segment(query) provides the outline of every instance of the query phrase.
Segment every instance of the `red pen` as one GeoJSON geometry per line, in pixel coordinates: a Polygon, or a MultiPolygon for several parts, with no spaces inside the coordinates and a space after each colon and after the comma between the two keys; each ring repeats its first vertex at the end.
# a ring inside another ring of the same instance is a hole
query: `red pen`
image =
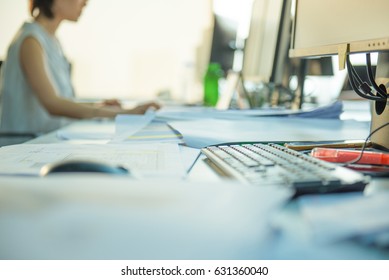
{"type": "MultiPolygon", "coordinates": [[[[331,162],[340,163],[344,163],[353,161],[359,158],[361,154],[361,150],[334,149],[330,148],[314,148],[311,152],[311,156],[323,160],[331,162]]],[[[361,164],[370,164],[389,165],[389,153],[376,152],[370,151],[364,151],[361,159],[356,163],[361,164]]]]}

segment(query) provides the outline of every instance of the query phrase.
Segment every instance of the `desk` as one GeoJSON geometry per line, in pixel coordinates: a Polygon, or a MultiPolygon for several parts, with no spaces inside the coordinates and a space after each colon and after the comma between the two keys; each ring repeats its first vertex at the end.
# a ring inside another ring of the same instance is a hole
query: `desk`
{"type": "MultiPolygon", "coordinates": [[[[318,244],[312,240],[310,225],[304,218],[300,210],[296,200],[291,200],[282,207],[273,218],[274,225],[280,230],[280,234],[272,249],[274,259],[348,259],[352,260],[357,259],[389,259],[389,249],[380,249],[359,244],[354,241],[344,241],[331,244],[318,244]]],[[[214,177],[216,173],[205,161],[205,158],[200,158],[192,171],[192,176],[196,178],[205,174],[214,180],[218,180],[214,177]]],[[[366,187],[365,192],[368,196],[372,193],[389,191],[389,179],[373,179],[371,183],[366,187]]]]}
{"type": "MultiPolygon", "coordinates": [[[[215,202],[208,198],[221,199],[219,193],[223,187],[229,188],[229,184],[221,178],[205,163],[204,158],[200,157],[193,166],[185,182],[172,181],[173,188],[156,187],[152,179],[139,184],[143,186],[127,193],[128,181],[121,179],[101,177],[90,177],[24,178],[0,177],[0,185],[14,191],[16,196],[27,190],[31,191],[25,201],[14,200],[21,205],[14,204],[18,211],[31,211],[30,222],[13,224],[12,230],[19,231],[14,235],[10,232],[2,234],[9,240],[0,240],[6,248],[0,258],[13,259],[181,259],[356,259],[389,259],[389,250],[366,246],[354,241],[347,240],[328,244],[313,242],[309,225],[302,215],[297,202],[293,200],[271,212],[271,234],[267,236],[266,243],[256,243],[256,237],[251,235],[259,230],[245,220],[252,206],[258,202],[250,193],[256,187],[242,187],[242,192],[236,190],[237,185],[231,186],[231,193],[238,194],[235,198],[238,205],[234,208],[227,210],[226,215],[234,216],[235,225],[226,220],[217,225],[212,223],[225,215],[219,216],[218,209],[225,211],[227,208],[210,207],[215,202]],[[126,216],[115,212],[104,203],[104,211],[94,206],[83,210],[82,203],[90,204],[90,200],[100,198],[93,195],[94,191],[90,184],[97,186],[95,192],[112,199],[107,201],[116,205],[127,201],[120,199],[119,190],[123,191],[125,195],[138,198],[129,201],[136,205],[142,200],[142,208],[132,208],[132,231],[136,231],[138,237],[143,236],[143,240],[133,240],[126,233],[131,232],[120,223],[120,219],[125,220],[126,216]],[[46,235],[50,242],[41,244],[56,247],[52,242],[69,242],[69,239],[82,240],[88,244],[71,243],[73,247],[80,246],[85,249],[84,253],[73,253],[69,247],[56,252],[35,247],[34,241],[42,241],[41,233],[46,235]],[[95,231],[114,232],[114,246],[94,240],[88,241],[87,237],[78,234],[95,231]],[[71,198],[71,207],[55,212],[63,220],[55,222],[50,219],[51,210],[57,210],[55,205],[63,203],[62,198],[72,194],[78,194],[71,198]],[[47,213],[39,213],[39,205],[34,203],[35,188],[41,192],[47,191],[46,204],[51,205],[47,213]],[[109,217],[105,224],[98,224],[99,228],[88,228],[88,219],[78,218],[77,210],[85,215],[109,217]],[[173,212],[159,214],[153,212],[153,204],[174,202],[178,203],[173,212]],[[185,226],[173,237],[161,239],[161,235],[171,233],[170,229],[163,226],[177,227],[177,223],[170,217],[174,217],[185,226]],[[209,210],[211,224],[200,222],[198,214],[192,215],[195,208],[209,210]],[[39,222],[44,223],[48,221],[56,225],[51,232],[40,232],[39,222]],[[179,212],[180,206],[194,220],[188,221],[179,212]],[[72,227],[80,227],[86,231],[72,231],[72,227]],[[144,220],[140,220],[136,217],[147,217],[148,221],[144,226],[144,220]],[[36,224],[32,216],[40,214],[36,224]],[[239,235],[251,242],[244,243],[239,235]],[[153,191],[145,195],[144,189],[153,191]],[[24,236],[29,236],[29,240],[21,240],[24,236]],[[162,239],[171,243],[161,244],[162,239]],[[197,200],[188,200],[188,195],[197,200]],[[31,225],[38,230],[30,230],[31,225]],[[24,235],[23,231],[29,231],[28,235],[24,235]],[[63,235],[60,231],[65,231],[68,235],[63,235]],[[52,201],[47,201],[51,197],[56,198],[52,201]],[[55,240],[49,238],[57,235],[55,240]],[[18,254],[19,249],[25,253],[18,254]],[[16,247],[10,247],[6,244],[11,244],[16,247]],[[55,187],[55,193],[55,197],[52,192],[55,187]],[[184,206],[186,200],[189,205],[184,206]]],[[[365,192],[383,191],[388,185],[389,179],[372,180],[365,192]]],[[[61,143],[54,132],[30,141],[31,144],[61,143]]],[[[83,121],[81,125],[100,126],[101,122],[83,121]]],[[[3,225],[11,224],[7,217],[2,216],[3,225]]],[[[80,141],[68,141],[69,145],[78,145],[80,141]]],[[[257,195],[264,195],[263,191],[256,188],[257,195]]],[[[89,140],[82,143],[97,143],[89,140]]],[[[261,204],[268,199],[259,200],[261,204]]],[[[266,219],[256,217],[258,221],[266,219]]]]}

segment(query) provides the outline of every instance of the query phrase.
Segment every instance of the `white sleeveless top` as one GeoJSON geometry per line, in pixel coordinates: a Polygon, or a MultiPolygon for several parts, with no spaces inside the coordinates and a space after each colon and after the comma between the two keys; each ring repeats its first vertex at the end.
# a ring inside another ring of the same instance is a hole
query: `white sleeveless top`
{"type": "Polygon", "coordinates": [[[57,117],[51,116],[40,103],[30,86],[22,70],[19,58],[21,45],[26,37],[34,37],[41,45],[44,51],[44,56],[48,71],[55,88],[57,88],[60,95],[65,98],[72,99],[74,95],[70,74],[70,65],[64,55],[61,47],[56,38],[50,35],[36,22],[25,22],[20,29],[13,40],[8,50],[7,56],[1,68],[0,77],[0,131],[7,132],[21,132],[44,133],[54,130],[70,122],[69,118],[57,117]]]}

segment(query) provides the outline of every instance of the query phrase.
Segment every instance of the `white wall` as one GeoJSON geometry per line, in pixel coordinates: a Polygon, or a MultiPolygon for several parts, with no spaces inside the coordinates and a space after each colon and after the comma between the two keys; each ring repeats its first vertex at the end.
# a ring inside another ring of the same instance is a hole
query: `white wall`
{"type": "Polygon", "coordinates": [[[28,6],[28,0],[0,0],[0,59],[4,59],[6,52],[7,47],[21,24],[25,19],[29,17],[28,6]]]}
{"type": "MultiPolygon", "coordinates": [[[[78,96],[86,98],[109,98],[107,97],[151,99],[161,90],[170,90],[175,98],[180,96],[180,79],[184,63],[196,61],[196,49],[204,43],[203,32],[211,26],[211,0],[90,0],[88,5],[78,23],[66,23],[61,26],[58,35],[73,66],[73,82],[78,96]]],[[[28,0],[0,0],[0,59],[4,58],[7,47],[16,31],[25,19],[29,18],[28,13],[28,0]]]]}

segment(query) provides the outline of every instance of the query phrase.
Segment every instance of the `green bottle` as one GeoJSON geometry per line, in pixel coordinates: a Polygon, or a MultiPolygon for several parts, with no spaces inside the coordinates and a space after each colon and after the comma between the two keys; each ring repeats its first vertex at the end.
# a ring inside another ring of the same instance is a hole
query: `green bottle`
{"type": "Polygon", "coordinates": [[[223,76],[223,72],[219,63],[210,63],[206,72],[203,83],[204,85],[204,96],[203,101],[205,106],[210,106],[214,107],[216,104],[218,100],[219,94],[219,79],[223,76]]]}

